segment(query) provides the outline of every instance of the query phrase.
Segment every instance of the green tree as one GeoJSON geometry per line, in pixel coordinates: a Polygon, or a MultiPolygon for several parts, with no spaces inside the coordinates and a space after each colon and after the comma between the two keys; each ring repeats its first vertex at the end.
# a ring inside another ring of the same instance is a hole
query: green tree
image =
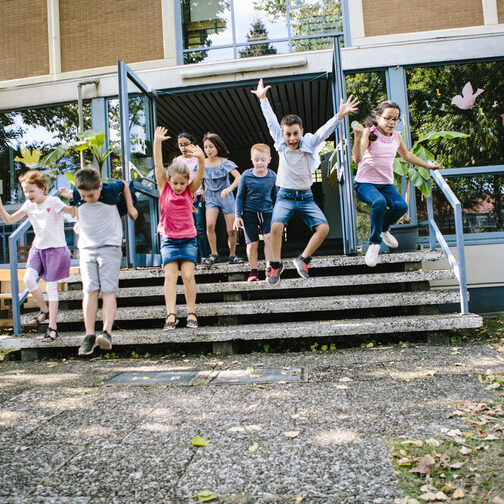
{"type": "MultiPolygon", "coordinates": [[[[241,58],[273,54],[277,54],[277,49],[268,43],[263,44],[254,44],[248,46],[239,52],[241,58]]],[[[268,32],[262,20],[258,16],[251,25],[251,29],[247,36],[247,41],[249,42],[268,41],[268,32]]]]}

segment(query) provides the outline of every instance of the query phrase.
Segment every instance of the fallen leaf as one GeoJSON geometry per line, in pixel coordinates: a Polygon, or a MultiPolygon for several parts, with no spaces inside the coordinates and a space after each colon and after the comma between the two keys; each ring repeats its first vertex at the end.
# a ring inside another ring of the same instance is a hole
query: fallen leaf
{"type": "Polygon", "coordinates": [[[466,455],[470,453],[472,453],[473,450],[468,448],[464,446],[460,449],[460,453],[464,455],[466,455]]]}
{"type": "Polygon", "coordinates": [[[258,449],[258,445],[256,444],[254,444],[250,446],[249,445],[248,449],[250,452],[255,453],[258,449]]]}
{"type": "Polygon", "coordinates": [[[411,461],[410,459],[405,457],[406,458],[402,458],[398,461],[398,465],[403,466],[407,466],[411,465],[411,461]]]}
{"type": "Polygon", "coordinates": [[[206,440],[205,440],[201,437],[198,435],[196,435],[192,440],[192,445],[195,446],[205,447],[206,446],[211,442],[206,440]]]}
{"type": "Polygon", "coordinates": [[[293,500],[296,502],[302,502],[304,500],[304,496],[303,496],[297,495],[299,496],[296,496],[293,500]]]}
{"type": "Polygon", "coordinates": [[[459,362],[455,362],[454,364],[453,362],[453,367],[463,367],[464,365],[464,364],[459,362]]]}
{"type": "Polygon", "coordinates": [[[428,483],[420,487],[420,491],[423,493],[430,492],[436,492],[439,490],[431,484],[428,483]]]}
{"type": "Polygon", "coordinates": [[[432,492],[427,492],[427,493],[420,495],[420,497],[419,498],[426,502],[433,502],[437,500],[436,496],[437,495],[432,492]]]}
{"type": "Polygon", "coordinates": [[[345,385],[336,385],[336,387],[334,388],[341,390],[348,390],[351,388],[345,385]]]}
{"type": "Polygon", "coordinates": [[[449,482],[441,488],[441,491],[445,493],[450,493],[455,491],[457,487],[454,486],[451,481],[447,481],[449,482]]]}
{"type": "Polygon", "coordinates": [[[450,469],[455,469],[453,470],[460,469],[464,464],[464,462],[457,462],[449,465],[450,469]]]}
{"type": "Polygon", "coordinates": [[[494,390],[500,387],[500,383],[496,382],[484,388],[487,390],[494,390]]]}
{"type": "Polygon", "coordinates": [[[453,499],[460,499],[464,497],[465,495],[464,491],[460,488],[456,488],[452,496],[453,499]]]}
{"type": "Polygon", "coordinates": [[[347,377],[343,377],[338,380],[341,382],[350,382],[353,380],[347,377]]]}
{"type": "Polygon", "coordinates": [[[430,438],[425,441],[426,443],[427,444],[431,446],[438,447],[442,444],[441,443],[439,440],[432,438],[430,438]]]}
{"type": "Polygon", "coordinates": [[[408,440],[400,442],[403,445],[412,445],[416,447],[421,447],[423,446],[423,442],[420,440],[408,440]]]}
{"type": "Polygon", "coordinates": [[[492,504],[504,504],[504,499],[498,496],[495,496],[492,501],[492,504]]]}
{"type": "Polygon", "coordinates": [[[432,474],[433,470],[434,458],[430,455],[426,455],[420,459],[418,466],[409,470],[410,473],[428,474],[432,474]]]}
{"type": "Polygon", "coordinates": [[[300,431],[286,431],[283,433],[287,438],[291,438],[292,439],[297,437],[300,433],[300,431]]]}
{"type": "Polygon", "coordinates": [[[198,492],[197,496],[199,501],[202,502],[209,502],[217,499],[217,497],[212,491],[208,490],[205,490],[198,492]]]}
{"type": "Polygon", "coordinates": [[[463,436],[467,438],[471,438],[474,437],[475,434],[471,432],[463,432],[463,436]]]}

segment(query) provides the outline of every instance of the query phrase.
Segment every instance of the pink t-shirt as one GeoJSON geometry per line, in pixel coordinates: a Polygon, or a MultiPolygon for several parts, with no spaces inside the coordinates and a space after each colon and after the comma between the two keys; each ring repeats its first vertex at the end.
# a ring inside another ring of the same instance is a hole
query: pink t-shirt
{"type": "Polygon", "coordinates": [[[157,229],[158,233],[165,237],[179,239],[197,237],[197,232],[194,224],[193,213],[193,203],[194,199],[190,192],[188,186],[182,194],[176,194],[173,190],[168,182],[162,192],[159,199],[161,218],[157,229]]]}
{"type": "MultiPolygon", "coordinates": [[[[189,175],[189,183],[191,183],[195,176],[197,171],[198,165],[198,158],[194,157],[189,158],[185,158],[181,155],[176,158],[176,162],[182,162],[188,166],[190,172],[189,175]]],[[[201,195],[204,191],[203,184],[196,190],[195,196],[201,195]]]]}
{"type": "Polygon", "coordinates": [[[400,144],[401,138],[398,132],[394,131],[391,136],[383,135],[374,125],[370,128],[378,137],[375,141],[370,143],[366,150],[360,163],[359,164],[355,181],[361,183],[386,184],[393,184],[394,180],[393,167],[393,162],[400,144]]]}

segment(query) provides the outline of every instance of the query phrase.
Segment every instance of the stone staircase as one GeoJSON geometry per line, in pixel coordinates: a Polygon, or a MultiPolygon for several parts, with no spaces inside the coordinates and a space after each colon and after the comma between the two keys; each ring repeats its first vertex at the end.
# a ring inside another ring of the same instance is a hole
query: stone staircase
{"type": "MultiPolygon", "coordinates": [[[[198,266],[195,273],[198,286],[197,310],[200,326],[197,330],[186,328],[183,286],[177,285],[178,316],[182,319],[181,326],[171,331],[161,331],[165,315],[163,292],[163,270],[156,268],[121,271],[115,332],[113,338],[113,346],[212,342],[214,351],[229,353],[237,350],[237,343],[242,341],[331,337],[335,339],[354,335],[405,334],[417,333],[436,334],[453,329],[481,327],[483,321],[479,315],[458,315],[459,289],[430,290],[430,281],[454,278],[451,270],[422,270],[422,261],[436,261],[443,255],[437,251],[419,251],[409,253],[383,254],[377,267],[372,269],[364,265],[364,256],[330,256],[314,258],[311,264],[309,281],[299,278],[290,260],[285,260],[286,268],[278,285],[271,286],[265,282],[246,283],[248,265],[217,264],[211,267],[198,266]],[[439,305],[452,305],[454,314],[439,314],[439,305]]],[[[0,347],[31,350],[32,357],[38,348],[65,347],[78,347],[84,334],[81,309],[82,295],[79,275],[71,275],[67,291],[60,293],[59,337],[54,343],[41,343],[39,334],[0,338],[0,347]]],[[[33,315],[24,314],[23,324],[33,315]]]]}

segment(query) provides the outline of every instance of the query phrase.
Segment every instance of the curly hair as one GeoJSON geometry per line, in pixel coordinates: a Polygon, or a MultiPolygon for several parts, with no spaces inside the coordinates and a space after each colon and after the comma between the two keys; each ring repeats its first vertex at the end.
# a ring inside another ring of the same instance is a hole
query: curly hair
{"type": "Polygon", "coordinates": [[[43,172],[35,170],[30,170],[21,175],[18,180],[21,184],[24,183],[34,184],[35,185],[46,193],[49,186],[49,180],[47,176],[43,172]]]}

